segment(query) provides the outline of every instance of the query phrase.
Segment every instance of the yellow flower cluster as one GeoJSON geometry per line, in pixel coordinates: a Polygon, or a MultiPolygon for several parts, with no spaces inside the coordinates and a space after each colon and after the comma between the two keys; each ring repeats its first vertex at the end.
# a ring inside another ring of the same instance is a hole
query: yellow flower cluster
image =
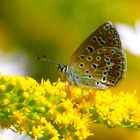
{"type": "Polygon", "coordinates": [[[116,95],[117,94],[113,95],[112,94],[109,89],[108,91],[104,92],[98,91],[96,93],[96,103],[95,107],[98,114],[99,115],[98,120],[101,119],[105,122],[111,127],[119,126],[124,127],[128,127],[133,128],[138,130],[140,126],[140,105],[138,99],[139,98],[135,95],[135,91],[133,94],[121,92],[116,95]]]}
{"type": "Polygon", "coordinates": [[[35,139],[41,138],[54,140],[65,139],[78,139],[82,140],[87,138],[93,134],[90,129],[94,123],[101,123],[111,127],[119,126],[122,127],[133,128],[138,130],[140,126],[140,104],[138,103],[138,99],[136,95],[131,93],[127,93],[121,92],[115,95],[111,93],[111,90],[101,91],[97,91],[88,88],[69,85],[65,82],[61,82],[59,81],[51,84],[49,80],[46,81],[42,80],[40,84],[33,79],[28,77],[14,76],[0,76],[0,128],[10,128],[11,126],[15,128],[17,132],[24,132],[26,133],[35,139]]]}

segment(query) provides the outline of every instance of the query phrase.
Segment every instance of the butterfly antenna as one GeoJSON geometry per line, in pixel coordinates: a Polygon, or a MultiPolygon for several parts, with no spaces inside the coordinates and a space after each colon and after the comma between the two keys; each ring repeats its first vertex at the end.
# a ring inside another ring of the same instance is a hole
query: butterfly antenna
{"type": "Polygon", "coordinates": [[[54,61],[55,60],[48,59],[46,55],[42,55],[41,57],[35,57],[35,60],[40,61],[45,61],[55,65],[58,67],[60,64],[54,61]]]}
{"type": "Polygon", "coordinates": [[[36,57],[35,60],[39,61],[37,60],[41,61],[45,61],[55,65],[59,70],[61,73],[66,73],[67,67],[67,66],[56,62],[56,61],[48,59],[46,56],[47,55],[43,55],[40,57],[36,57]]]}

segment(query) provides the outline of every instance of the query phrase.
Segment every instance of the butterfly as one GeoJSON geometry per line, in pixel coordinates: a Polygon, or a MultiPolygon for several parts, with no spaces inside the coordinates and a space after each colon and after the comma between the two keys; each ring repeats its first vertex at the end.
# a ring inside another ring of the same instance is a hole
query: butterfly
{"type": "Polygon", "coordinates": [[[88,86],[92,87],[96,89],[106,89],[117,84],[119,80],[123,78],[126,71],[126,57],[124,52],[122,48],[121,41],[117,30],[115,26],[110,22],[105,22],[94,31],[80,46],[73,54],[71,58],[71,60],[68,66],[66,65],[61,65],[59,64],[58,66],[61,76],[62,79],[67,79],[71,84],[88,86]]]}

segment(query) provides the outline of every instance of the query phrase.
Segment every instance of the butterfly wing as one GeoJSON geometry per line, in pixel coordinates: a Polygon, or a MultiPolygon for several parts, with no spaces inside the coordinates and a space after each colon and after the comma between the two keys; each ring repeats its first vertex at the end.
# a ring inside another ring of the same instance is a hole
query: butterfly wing
{"type": "Polygon", "coordinates": [[[96,49],[100,48],[109,47],[116,47],[120,49],[122,49],[121,44],[120,38],[117,29],[116,31],[116,27],[110,22],[106,22],[100,26],[86,39],[85,40],[74,53],[71,58],[71,63],[73,63],[79,59],[78,56],[81,56],[79,55],[83,54],[87,55],[89,53],[93,53],[96,49]]]}
{"type": "Polygon", "coordinates": [[[112,23],[111,22],[107,22],[102,25],[96,29],[96,31],[91,34],[80,46],[74,53],[72,56],[71,61],[68,72],[68,77],[71,82],[75,84],[82,84],[92,86],[96,88],[103,89],[109,87],[107,86],[112,86],[116,84],[123,76],[124,70],[125,72],[125,67],[126,59],[124,54],[122,50],[120,38],[118,33],[116,29],[112,23]]]}

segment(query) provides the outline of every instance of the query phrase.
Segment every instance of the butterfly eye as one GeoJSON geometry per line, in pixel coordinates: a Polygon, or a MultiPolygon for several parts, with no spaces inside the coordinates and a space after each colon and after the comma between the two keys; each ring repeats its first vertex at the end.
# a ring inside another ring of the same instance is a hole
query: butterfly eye
{"type": "Polygon", "coordinates": [[[60,65],[59,63],[58,68],[61,73],[66,73],[67,69],[67,66],[65,65],[60,65]]]}

